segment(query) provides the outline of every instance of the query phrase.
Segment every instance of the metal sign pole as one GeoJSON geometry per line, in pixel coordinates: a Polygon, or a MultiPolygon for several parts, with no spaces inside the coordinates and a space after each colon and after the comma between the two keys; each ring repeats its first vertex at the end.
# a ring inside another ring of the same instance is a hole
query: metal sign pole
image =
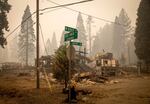
{"type": "MultiPolygon", "coordinates": [[[[82,56],[81,55],[80,50],[81,52],[81,46],[79,46],[79,57],[82,56]]],[[[81,63],[82,59],[81,61],[80,58],[79,59],[79,63],[81,63]]]]}
{"type": "Polygon", "coordinates": [[[69,97],[68,95],[69,99],[69,104],[71,104],[71,74],[70,76],[71,72],[71,39],[69,42],[70,47],[69,48],[70,54],[69,58],[70,56],[69,61],[69,68],[68,73],[69,85],[69,97]]]}
{"type": "Polygon", "coordinates": [[[36,28],[37,35],[36,46],[36,56],[37,54],[36,59],[36,88],[39,89],[40,87],[39,74],[39,0],[37,0],[36,4],[37,2],[36,6],[36,10],[37,8],[36,13],[36,19],[37,23],[36,28]]]}
{"type": "Polygon", "coordinates": [[[70,32],[66,34],[65,33],[64,39],[65,41],[69,41],[69,46],[67,50],[67,57],[69,60],[68,76],[68,86],[69,90],[68,97],[68,103],[71,104],[71,60],[74,60],[75,54],[75,48],[71,45],[76,45],[81,46],[82,44],[78,42],[71,42],[71,40],[79,38],[78,37],[78,30],[77,29],[66,26],[65,27],[65,31],[70,32]]]}

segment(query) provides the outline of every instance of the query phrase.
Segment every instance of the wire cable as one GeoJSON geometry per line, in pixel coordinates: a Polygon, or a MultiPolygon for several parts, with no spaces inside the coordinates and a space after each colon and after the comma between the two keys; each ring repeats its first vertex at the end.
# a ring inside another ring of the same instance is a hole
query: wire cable
{"type": "MultiPolygon", "coordinates": [[[[25,30],[23,31],[25,32],[30,28],[36,24],[36,23],[35,21],[32,25],[25,30]]],[[[12,39],[8,42],[11,42],[13,40],[18,37],[18,35],[16,36],[12,39]]]]}
{"type": "Polygon", "coordinates": [[[40,11],[44,11],[45,10],[54,8],[63,7],[69,6],[82,3],[92,1],[94,0],[84,0],[82,1],[76,2],[68,4],[62,4],[64,5],[58,4],[60,5],[56,4],[59,6],[49,7],[43,9],[40,9],[40,11]]]}
{"type": "MultiPolygon", "coordinates": [[[[52,87],[49,80],[48,75],[44,67],[43,69],[42,67],[43,71],[43,72],[45,76],[46,81],[50,90],[51,93],[52,91],[52,87]]],[[[41,24],[39,24],[40,29],[41,33],[42,39],[46,53],[47,56],[48,54],[48,53],[44,39],[43,33],[42,30],[41,24]]]]}
{"type": "Polygon", "coordinates": [[[46,47],[46,45],[44,39],[42,28],[40,24],[39,25],[41,33],[42,40],[43,42],[45,51],[48,56],[48,51],[46,47]]]}
{"type": "MultiPolygon", "coordinates": [[[[23,24],[37,12],[33,12],[33,13],[20,24],[11,32],[5,37],[7,38],[13,34],[19,27],[23,24]]],[[[46,13],[53,12],[53,11],[61,9],[62,8],[57,8],[49,11],[43,12],[41,12],[40,15],[42,15],[46,13]]],[[[35,18],[35,17],[36,16],[32,17],[35,18]]]]}
{"type": "MultiPolygon", "coordinates": [[[[119,25],[126,26],[126,25],[115,22],[102,18],[98,17],[85,13],[82,12],[68,7],[63,6],[62,8],[65,8],[72,11],[80,13],[87,16],[90,16],[96,19],[107,22],[119,25]]],[[[50,0],[47,0],[47,1],[60,6],[60,4],[50,0]]]]}
{"type": "Polygon", "coordinates": [[[22,23],[17,26],[13,31],[9,33],[6,37],[7,38],[12,34],[23,24],[37,12],[33,12],[32,14],[23,21],[22,22],[22,23]]]}
{"type": "MultiPolygon", "coordinates": [[[[49,7],[38,10],[40,11],[44,11],[48,9],[51,9],[61,7],[73,5],[85,2],[94,1],[92,0],[83,0],[85,1],[76,2],[68,4],[65,4],[57,6],[49,7]]],[[[21,25],[20,23],[13,31],[9,33],[6,37],[7,38],[17,30],[21,25]]],[[[33,12],[30,16],[23,21],[22,24],[24,23],[35,14],[37,13],[35,12],[33,12]]]]}

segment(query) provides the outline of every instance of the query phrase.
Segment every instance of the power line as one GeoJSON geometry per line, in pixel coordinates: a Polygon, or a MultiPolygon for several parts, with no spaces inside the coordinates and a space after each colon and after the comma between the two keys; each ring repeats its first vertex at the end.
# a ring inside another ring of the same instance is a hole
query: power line
{"type": "Polygon", "coordinates": [[[44,15],[43,14],[51,12],[57,10],[61,9],[62,8],[58,8],[44,12],[41,12],[40,15],[44,15]]]}
{"type": "MultiPolygon", "coordinates": [[[[96,19],[107,22],[119,25],[126,26],[126,25],[115,22],[102,18],[98,17],[85,13],[82,12],[68,7],[63,6],[63,8],[65,8],[72,11],[80,13],[87,16],[90,16],[96,19]]],[[[60,6],[60,4],[50,0],[47,0],[47,1],[60,6]]]]}
{"type": "Polygon", "coordinates": [[[50,7],[42,9],[40,9],[40,11],[44,11],[44,10],[56,8],[60,7],[64,7],[72,5],[78,4],[86,2],[92,1],[94,0],[84,0],[82,1],[76,2],[68,4],[62,4],[64,5],[58,4],[60,5],[56,4],[59,6],[50,7]]]}
{"type": "MultiPolygon", "coordinates": [[[[48,54],[48,53],[45,43],[43,34],[41,24],[39,24],[39,25],[41,32],[42,39],[46,53],[47,56],[48,54]]],[[[48,87],[49,87],[51,92],[52,92],[50,83],[48,77],[47,78],[48,74],[46,72],[45,68],[43,68],[44,73],[46,78],[47,84],[48,82],[48,87]]]]}
{"type": "Polygon", "coordinates": [[[39,25],[41,33],[42,39],[44,45],[44,49],[45,49],[47,56],[48,54],[48,53],[44,39],[42,28],[40,23],[39,25]]]}
{"type": "Polygon", "coordinates": [[[12,33],[13,33],[23,24],[37,12],[33,12],[32,14],[23,21],[22,22],[22,23],[17,26],[13,31],[6,36],[7,39],[12,33]]]}
{"type": "MultiPolygon", "coordinates": [[[[35,21],[32,25],[22,32],[25,32],[30,28],[35,25],[36,22],[35,21]]],[[[9,41],[9,42],[13,40],[18,37],[18,35],[16,36],[12,39],[9,41]]]]}
{"type": "MultiPolygon", "coordinates": [[[[48,9],[52,9],[55,8],[68,6],[77,4],[85,2],[94,1],[92,0],[83,0],[85,1],[76,2],[68,4],[65,4],[57,6],[49,7],[42,9],[38,10],[40,11],[44,11],[48,9]]],[[[21,25],[22,24],[24,23],[36,13],[37,12],[34,12],[20,24],[11,32],[5,37],[7,38],[17,30],[21,25]]],[[[51,10],[53,11],[57,10],[56,8],[55,10],[51,10]]],[[[40,15],[42,14],[44,13],[40,13],[40,15]]],[[[49,10],[49,12],[50,12],[50,11],[49,10]]]]}
{"type": "MultiPolygon", "coordinates": [[[[10,33],[5,37],[7,38],[13,34],[19,27],[23,24],[37,12],[33,12],[33,13],[20,24],[10,33]]],[[[46,13],[47,13],[60,9],[59,7],[58,9],[54,9],[49,11],[40,13],[40,15],[42,15],[46,13]]],[[[35,18],[35,17],[36,16],[32,17],[35,18]]]]}

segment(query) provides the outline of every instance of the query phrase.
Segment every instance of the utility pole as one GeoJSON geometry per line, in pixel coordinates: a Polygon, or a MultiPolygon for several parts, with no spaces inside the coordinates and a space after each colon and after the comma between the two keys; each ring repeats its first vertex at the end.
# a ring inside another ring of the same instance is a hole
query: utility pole
{"type": "Polygon", "coordinates": [[[39,89],[40,87],[39,74],[39,0],[37,0],[36,3],[36,32],[37,36],[36,45],[36,88],[39,89]]]}
{"type": "Polygon", "coordinates": [[[91,24],[93,21],[92,22],[92,17],[90,16],[88,16],[87,25],[89,38],[89,55],[91,55],[92,49],[92,44],[91,31],[91,24]]]}
{"type": "Polygon", "coordinates": [[[86,54],[89,54],[86,52],[86,48],[85,47],[83,51],[82,52],[80,48],[79,51],[75,51],[78,52],[79,52],[79,57],[81,56],[85,57],[81,59],[82,64],[83,63],[86,63],[86,54]]]}
{"type": "Polygon", "coordinates": [[[69,42],[69,47],[70,45],[69,50],[70,54],[69,55],[70,59],[69,60],[69,66],[68,75],[69,81],[68,79],[69,83],[69,92],[68,96],[69,104],[71,104],[71,39],[69,42]]]}
{"type": "MultiPolygon", "coordinates": [[[[81,49],[81,45],[79,48],[79,58],[81,55],[81,51],[80,53],[81,49]]],[[[79,64],[82,60],[79,59],[79,64]]]]}
{"type": "Polygon", "coordinates": [[[84,65],[86,62],[86,48],[84,48],[84,65]]]}
{"type": "Polygon", "coordinates": [[[27,29],[26,42],[26,67],[28,67],[28,20],[27,22],[27,29]]]}
{"type": "MultiPolygon", "coordinates": [[[[36,32],[37,36],[36,43],[36,71],[37,71],[36,76],[37,80],[36,78],[36,88],[39,89],[40,87],[40,83],[39,79],[40,81],[39,76],[39,0],[37,0],[36,3],[36,32]]],[[[56,6],[48,8],[43,9],[43,10],[56,8],[59,7],[64,7],[77,4],[87,2],[92,1],[94,0],[85,0],[83,1],[78,2],[67,4],[62,5],[56,4],[59,6],[56,6]]]]}

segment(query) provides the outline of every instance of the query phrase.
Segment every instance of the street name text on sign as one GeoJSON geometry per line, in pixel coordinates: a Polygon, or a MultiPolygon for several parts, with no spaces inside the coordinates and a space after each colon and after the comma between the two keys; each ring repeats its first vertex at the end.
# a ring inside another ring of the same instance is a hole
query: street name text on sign
{"type": "Polygon", "coordinates": [[[73,45],[82,46],[82,43],[80,42],[71,42],[70,45],[73,45]]]}
{"type": "Polygon", "coordinates": [[[65,42],[66,41],[69,41],[73,39],[77,39],[78,37],[78,30],[74,28],[66,26],[65,27],[65,31],[69,32],[70,33],[66,33],[64,37],[65,42]]]}

